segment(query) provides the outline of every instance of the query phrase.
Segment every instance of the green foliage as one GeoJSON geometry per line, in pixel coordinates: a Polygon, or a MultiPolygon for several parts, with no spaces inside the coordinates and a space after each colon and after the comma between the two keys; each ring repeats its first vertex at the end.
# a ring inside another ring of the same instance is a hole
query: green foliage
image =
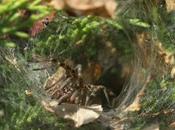
{"type": "MultiPolygon", "coordinates": [[[[76,60],[81,60],[80,57],[86,59],[95,60],[100,53],[99,49],[103,48],[107,42],[110,42],[117,51],[118,55],[128,62],[130,62],[130,58],[124,59],[128,56],[129,58],[133,52],[133,40],[138,32],[148,32],[152,36],[151,38],[162,42],[162,45],[168,50],[174,52],[175,45],[174,44],[175,37],[174,26],[174,15],[166,13],[164,6],[160,7],[153,4],[151,0],[147,1],[141,0],[135,0],[130,7],[125,9],[125,11],[119,14],[118,20],[111,20],[90,16],[77,18],[73,17],[69,17],[59,12],[54,20],[36,37],[30,39],[32,46],[29,51],[29,55],[32,53],[36,53],[41,55],[63,58],[73,58],[76,60]]],[[[4,52],[9,52],[4,48],[0,48],[0,98],[1,96],[0,105],[0,112],[4,112],[0,117],[0,129],[5,130],[17,129],[18,130],[55,129],[65,128],[63,122],[57,119],[43,110],[38,102],[35,98],[26,96],[25,90],[31,87],[32,83],[28,81],[27,72],[23,67],[26,63],[25,59],[22,60],[25,62],[16,66],[15,61],[20,64],[19,57],[16,58],[4,52]],[[10,57],[11,62],[5,58],[10,57]]],[[[33,23],[44,16],[49,12],[48,7],[40,5],[41,0],[32,1],[22,0],[15,1],[15,0],[0,1],[1,5],[0,6],[0,46],[15,47],[18,40],[28,39],[29,37],[26,31],[30,28],[33,23]],[[30,15],[26,18],[21,15],[22,10],[30,11],[30,15]]],[[[156,120],[163,122],[167,122],[175,118],[174,116],[168,116],[161,113],[164,110],[168,110],[175,107],[175,81],[168,75],[157,74],[155,79],[151,81],[147,87],[145,96],[141,101],[142,108],[139,113],[130,113],[134,117],[132,129],[133,128],[140,130],[151,121],[156,120]],[[158,116],[153,116],[155,113],[159,113],[158,116]],[[150,116],[142,116],[143,114],[150,115],[150,116]]]]}
{"type": "Polygon", "coordinates": [[[132,128],[140,130],[144,127],[151,123],[158,121],[159,121],[162,127],[168,128],[169,121],[170,122],[171,122],[175,119],[174,112],[171,112],[172,108],[173,110],[175,106],[175,83],[173,79],[168,75],[163,75],[165,76],[157,77],[151,81],[147,87],[145,94],[141,101],[141,110],[138,112],[131,112],[130,114],[133,118],[132,124],[132,128]],[[171,113],[168,114],[168,111],[169,112],[171,113]]]}
{"type": "Polygon", "coordinates": [[[91,16],[76,18],[71,18],[64,15],[59,12],[58,13],[55,20],[50,23],[44,31],[40,33],[40,35],[35,38],[30,40],[34,46],[33,51],[42,55],[49,55],[53,57],[61,57],[68,58],[73,57],[74,59],[79,58],[76,56],[80,54],[85,56],[86,58],[95,59],[99,53],[98,49],[104,48],[106,42],[110,42],[113,44],[114,48],[117,48],[118,53],[121,55],[126,55],[131,54],[132,50],[132,45],[131,45],[129,40],[127,39],[123,39],[120,37],[127,37],[122,26],[119,22],[112,20],[107,20],[102,18],[91,16]]]}
{"type": "Polygon", "coordinates": [[[1,46],[14,47],[16,46],[15,42],[12,41],[11,38],[12,37],[23,39],[29,38],[28,34],[27,32],[36,20],[41,19],[41,18],[49,13],[49,11],[48,7],[40,5],[41,1],[42,0],[34,0],[30,1],[26,0],[17,0],[19,1],[13,0],[4,0],[0,1],[0,19],[1,17],[0,26],[0,44],[1,46]]]}
{"type": "Polygon", "coordinates": [[[139,19],[135,18],[137,19],[129,19],[129,23],[133,25],[142,27],[147,28],[149,28],[151,26],[147,23],[143,22],[139,19]]]}
{"type": "MultiPolygon", "coordinates": [[[[125,22],[126,24],[130,24],[135,26],[146,27],[151,35],[155,40],[159,40],[165,49],[169,52],[174,53],[175,47],[174,43],[175,39],[174,23],[174,19],[175,15],[174,16],[174,11],[172,11],[168,13],[166,9],[166,5],[165,0],[158,0],[160,1],[154,0],[146,0],[148,1],[142,0],[138,0],[128,1],[128,3],[122,2],[119,0],[116,1],[119,3],[119,9],[122,8],[124,8],[122,10],[118,12],[118,17],[120,17],[120,19],[124,19],[126,21],[127,18],[129,21],[130,22],[125,22]]],[[[131,25],[130,27],[130,31],[138,31],[138,28],[133,28],[131,25]]],[[[146,31],[142,29],[141,32],[146,31]]]]}
{"type": "MultiPolygon", "coordinates": [[[[149,34],[151,39],[156,42],[152,42],[153,46],[158,42],[160,43],[165,50],[165,54],[167,51],[174,55],[175,50],[175,46],[174,44],[175,40],[174,19],[174,11],[168,13],[166,10],[166,5],[164,0],[157,1],[147,0],[149,1],[142,0],[138,0],[128,1],[128,3],[122,2],[119,1],[119,9],[123,8],[121,12],[118,13],[118,15],[125,24],[127,31],[132,32],[135,36],[135,34],[145,32],[149,34]],[[126,22],[128,18],[129,22],[126,22]],[[143,28],[137,28],[141,26],[143,28]]],[[[168,111],[175,108],[175,97],[174,99],[175,91],[175,81],[171,78],[169,74],[163,74],[158,72],[158,74],[150,82],[146,88],[146,91],[144,97],[142,97],[141,105],[142,109],[138,112],[132,112],[127,116],[132,118],[132,122],[131,129],[136,130],[136,129],[141,130],[146,126],[150,124],[155,122],[159,122],[161,127],[163,126],[162,130],[166,127],[167,129],[168,124],[175,119],[175,113],[165,114],[164,111],[168,111]]],[[[161,66],[159,63],[155,62],[157,68],[161,66]]],[[[165,66],[160,68],[163,70],[167,70],[165,66]]],[[[131,38],[134,36],[128,33],[129,37],[131,38]]],[[[141,61],[145,58],[140,58],[139,61],[141,61]]],[[[169,66],[171,65],[166,65],[169,66]]]]}
{"type": "Polygon", "coordinates": [[[171,109],[175,107],[175,81],[174,83],[173,79],[166,75],[160,78],[158,77],[148,85],[148,89],[146,90],[146,94],[144,99],[143,97],[142,103],[143,107],[142,112],[147,113],[152,113],[161,112],[162,110],[166,110],[171,109]]]}
{"type": "Polygon", "coordinates": [[[29,30],[34,22],[49,13],[48,7],[40,5],[41,0],[32,1],[24,0],[17,0],[19,1],[11,0],[0,1],[0,19],[1,17],[0,26],[0,46],[4,46],[0,48],[0,98],[1,96],[0,105],[0,110],[2,114],[0,118],[0,130],[10,130],[12,129],[17,130],[21,130],[26,129],[29,124],[33,123],[29,128],[33,129],[35,126],[37,130],[43,121],[43,124],[45,124],[43,120],[43,110],[36,104],[37,100],[32,102],[37,105],[32,106],[29,102],[25,102],[27,101],[25,93],[25,89],[28,89],[29,84],[26,76],[22,66],[17,66],[19,57],[17,59],[11,55],[6,47],[15,48],[17,43],[15,39],[20,39],[20,40],[29,38],[27,31],[29,30]],[[36,120],[40,121],[40,124],[34,123],[35,121],[36,120]],[[23,14],[26,10],[29,14],[23,14]]]}
{"type": "Polygon", "coordinates": [[[0,105],[0,111],[4,114],[0,115],[0,130],[27,130],[54,129],[60,129],[64,127],[63,122],[58,120],[52,115],[51,115],[44,110],[37,99],[36,99],[32,96],[28,96],[25,94],[25,90],[28,90],[32,84],[28,79],[26,72],[28,72],[24,69],[24,63],[22,63],[22,59],[19,57],[16,59],[18,60],[16,65],[11,63],[10,59],[14,59],[10,53],[6,53],[9,51],[4,49],[2,51],[1,49],[0,62],[1,60],[0,69],[0,79],[5,81],[2,83],[4,84],[0,84],[0,98],[1,96],[0,105]],[[19,64],[21,61],[21,65],[19,64]]]}

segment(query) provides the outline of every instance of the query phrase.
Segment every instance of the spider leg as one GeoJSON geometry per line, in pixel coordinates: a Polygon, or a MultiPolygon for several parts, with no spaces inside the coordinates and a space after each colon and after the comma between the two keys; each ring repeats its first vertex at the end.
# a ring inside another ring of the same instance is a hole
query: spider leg
{"type": "Polygon", "coordinates": [[[103,92],[107,101],[108,105],[111,106],[110,99],[109,101],[109,96],[107,92],[107,90],[104,86],[103,88],[103,92]]]}
{"type": "Polygon", "coordinates": [[[70,94],[66,94],[64,95],[58,99],[58,104],[61,104],[63,101],[64,100],[70,96],[70,94]]]}
{"type": "Polygon", "coordinates": [[[70,98],[70,101],[73,102],[76,98],[78,95],[78,90],[74,91],[70,98]]]}
{"type": "Polygon", "coordinates": [[[79,64],[73,69],[77,71],[78,77],[82,77],[82,66],[83,65],[79,64]]]}
{"type": "Polygon", "coordinates": [[[87,106],[90,99],[90,96],[88,94],[85,99],[85,106],[87,106]]]}
{"type": "Polygon", "coordinates": [[[61,84],[61,85],[59,89],[61,90],[62,89],[68,84],[71,82],[72,78],[71,77],[67,79],[61,84]]]}

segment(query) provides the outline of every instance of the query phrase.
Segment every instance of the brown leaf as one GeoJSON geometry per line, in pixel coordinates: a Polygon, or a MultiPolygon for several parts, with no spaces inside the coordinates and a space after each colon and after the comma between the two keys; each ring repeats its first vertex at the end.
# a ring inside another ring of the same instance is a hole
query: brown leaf
{"type": "Polygon", "coordinates": [[[55,8],[58,9],[62,9],[68,12],[69,14],[77,16],[88,15],[92,15],[106,17],[110,17],[114,18],[115,14],[116,7],[117,5],[115,1],[116,0],[107,0],[109,1],[103,0],[52,0],[49,4],[55,8]]]}
{"type": "Polygon", "coordinates": [[[70,104],[64,103],[60,105],[55,101],[54,100],[50,101],[46,101],[44,100],[43,99],[42,104],[47,111],[54,113],[60,118],[69,119],[73,121],[75,125],[75,127],[79,127],[84,124],[87,124],[94,121],[95,120],[100,116],[103,110],[101,105],[95,105],[83,107],[84,106],[79,106],[75,104],[70,104]]]}
{"type": "Polygon", "coordinates": [[[160,124],[156,123],[154,124],[150,124],[152,125],[148,126],[142,130],[160,130],[159,125],[160,124]]]}
{"type": "Polygon", "coordinates": [[[114,0],[109,0],[105,1],[105,7],[109,15],[113,18],[115,18],[115,13],[117,5],[116,1],[114,0]]]}
{"type": "Polygon", "coordinates": [[[175,128],[175,121],[171,123],[170,126],[171,128],[175,128]]]}
{"type": "Polygon", "coordinates": [[[52,6],[56,9],[60,10],[65,8],[65,1],[63,0],[50,0],[52,1],[48,4],[52,6]]]}
{"type": "Polygon", "coordinates": [[[85,15],[96,15],[98,16],[109,17],[109,15],[105,8],[105,5],[103,0],[82,0],[84,1],[80,0],[65,0],[68,11],[69,11],[78,16],[85,15]]]}
{"type": "Polygon", "coordinates": [[[175,78],[175,67],[173,67],[171,71],[171,77],[174,78],[175,78]]]}
{"type": "Polygon", "coordinates": [[[167,11],[169,12],[175,10],[175,0],[166,0],[167,11]]]}
{"type": "Polygon", "coordinates": [[[141,107],[141,104],[137,102],[132,103],[129,107],[126,107],[128,108],[124,110],[126,111],[130,111],[135,112],[136,111],[140,111],[141,107]]]}
{"type": "Polygon", "coordinates": [[[104,6],[104,0],[65,0],[66,4],[70,7],[74,9],[80,10],[84,11],[82,10],[87,10],[94,9],[104,6]]]}
{"type": "Polygon", "coordinates": [[[34,24],[30,31],[30,35],[33,37],[34,37],[38,34],[43,31],[43,30],[49,22],[51,22],[55,17],[56,13],[55,12],[51,12],[53,13],[49,13],[51,14],[47,16],[40,20],[39,20],[36,22],[34,24]]]}
{"type": "Polygon", "coordinates": [[[149,75],[146,79],[144,85],[140,91],[138,92],[134,100],[125,110],[126,111],[140,111],[141,107],[141,103],[139,102],[141,102],[141,98],[144,96],[144,92],[147,87],[149,82],[150,82],[151,78],[151,75],[149,75]]]}

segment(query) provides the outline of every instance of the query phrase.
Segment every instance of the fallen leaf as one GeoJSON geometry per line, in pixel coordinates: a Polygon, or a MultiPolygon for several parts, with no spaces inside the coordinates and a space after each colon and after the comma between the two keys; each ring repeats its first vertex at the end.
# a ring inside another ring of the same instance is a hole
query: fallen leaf
{"type": "Polygon", "coordinates": [[[156,123],[154,124],[150,124],[152,125],[148,126],[142,130],[160,130],[159,125],[160,124],[156,123]]]}
{"type": "Polygon", "coordinates": [[[170,126],[171,128],[175,128],[175,121],[171,123],[170,126]]]}
{"type": "Polygon", "coordinates": [[[36,22],[34,24],[30,30],[30,34],[33,38],[34,37],[38,34],[43,31],[47,24],[52,21],[55,17],[56,13],[54,12],[51,13],[47,16],[40,20],[39,20],[36,22]]]}
{"type": "Polygon", "coordinates": [[[73,121],[75,125],[75,127],[79,127],[83,125],[83,124],[87,124],[94,121],[95,120],[100,116],[103,110],[101,105],[84,106],[79,106],[75,104],[70,104],[64,103],[60,105],[58,105],[57,101],[53,101],[55,100],[51,101],[42,101],[42,104],[47,111],[54,113],[60,118],[69,119],[73,121]]]}
{"type": "Polygon", "coordinates": [[[128,106],[126,110],[125,108],[125,111],[129,111],[133,112],[136,111],[140,111],[141,107],[141,104],[137,102],[132,103],[129,107],[128,106]]]}
{"type": "Polygon", "coordinates": [[[82,0],[84,1],[80,0],[65,0],[66,4],[70,7],[74,9],[81,10],[88,10],[98,8],[104,6],[104,0],[82,0]]]}
{"type": "Polygon", "coordinates": [[[175,0],[166,0],[167,11],[170,12],[170,11],[174,11],[175,9],[175,0]]]}
{"type": "Polygon", "coordinates": [[[108,0],[106,1],[105,2],[105,7],[107,11],[112,18],[115,18],[115,15],[117,4],[115,0],[108,0]]]}
{"type": "Polygon", "coordinates": [[[60,10],[65,8],[65,1],[63,0],[50,0],[52,1],[48,4],[52,6],[56,9],[60,10]]]}
{"type": "Polygon", "coordinates": [[[139,102],[141,102],[141,98],[144,96],[144,92],[146,88],[147,87],[149,82],[150,82],[151,78],[151,75],[149,75],[146,79],[144,84],[142,88],[137,94],[134,100],[125,110],[125,112],[129,111],[133,111],[131,112],[136,111],[140,111],[141,107],[141,103],[139,102]]]}
{"type": "Polygon", "coordinates": [[[106,17],[110,17],[105,7],[105,3],[104,0],[83,0],[85,1],[79,0],[65,0],[66,5],[66,9],[67,8],[69,12],[71,12],[77,16],[88,15],[93,15],[106,17]]]}
{"type": "Polygon", "coordinates": [[[114,0],[107,0],[109,1],[103,0],[53,0],[48,4],[54,7],[56,9],[60,9],[64,10],[69,13],[68,14],[77,16],[88,15],[92,15],[106,17],[110,17],[114,18],[115,16],[115,12],[117,5],[116,1],[114,0]]]}
{"type": "Polygon", "coordinates": [[[175,67],[173,67],[171,71],[171,78],[175,78],[175,67]]]}

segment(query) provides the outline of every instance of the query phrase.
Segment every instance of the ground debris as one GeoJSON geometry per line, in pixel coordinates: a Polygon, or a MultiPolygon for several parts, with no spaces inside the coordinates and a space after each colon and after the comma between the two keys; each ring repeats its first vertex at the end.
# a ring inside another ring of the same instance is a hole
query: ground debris
{"type": "Polygon", "coordinates": [[[167,10],[168,12],[173,11],[175,10],[175,0],[166,0],[167,10]]]}
{"type": "Polygon", "coordinates": [[[87,124],[94,121],[95,120],[100,116],[103,110],[101,105],[97,105],[85,106],[79,106],[75,104],[70,104],[64,103],[60,105],[58,105],[58,102],[53,100],[48,102],[43,100],[42,103],[42,104],[46,110],[55,114],[60,118],[68,119],[73,121],[75,127],[79,127],[83,125],[83,124],[87,124]]]}
{"type": "Polygon", "coordinates": [[[117,5],[116,1],[114,0],[107,0],[109,1],[103,0],[71,0],[52,0],[50,3],[50,5],[57,9],[62,9],[66,11],[70,14],[76,15],[77,16],[88,15],[92,15],[105,17],[110,18],[110,17],[114,18],[115,16],[115,12],[117,5]]]}

